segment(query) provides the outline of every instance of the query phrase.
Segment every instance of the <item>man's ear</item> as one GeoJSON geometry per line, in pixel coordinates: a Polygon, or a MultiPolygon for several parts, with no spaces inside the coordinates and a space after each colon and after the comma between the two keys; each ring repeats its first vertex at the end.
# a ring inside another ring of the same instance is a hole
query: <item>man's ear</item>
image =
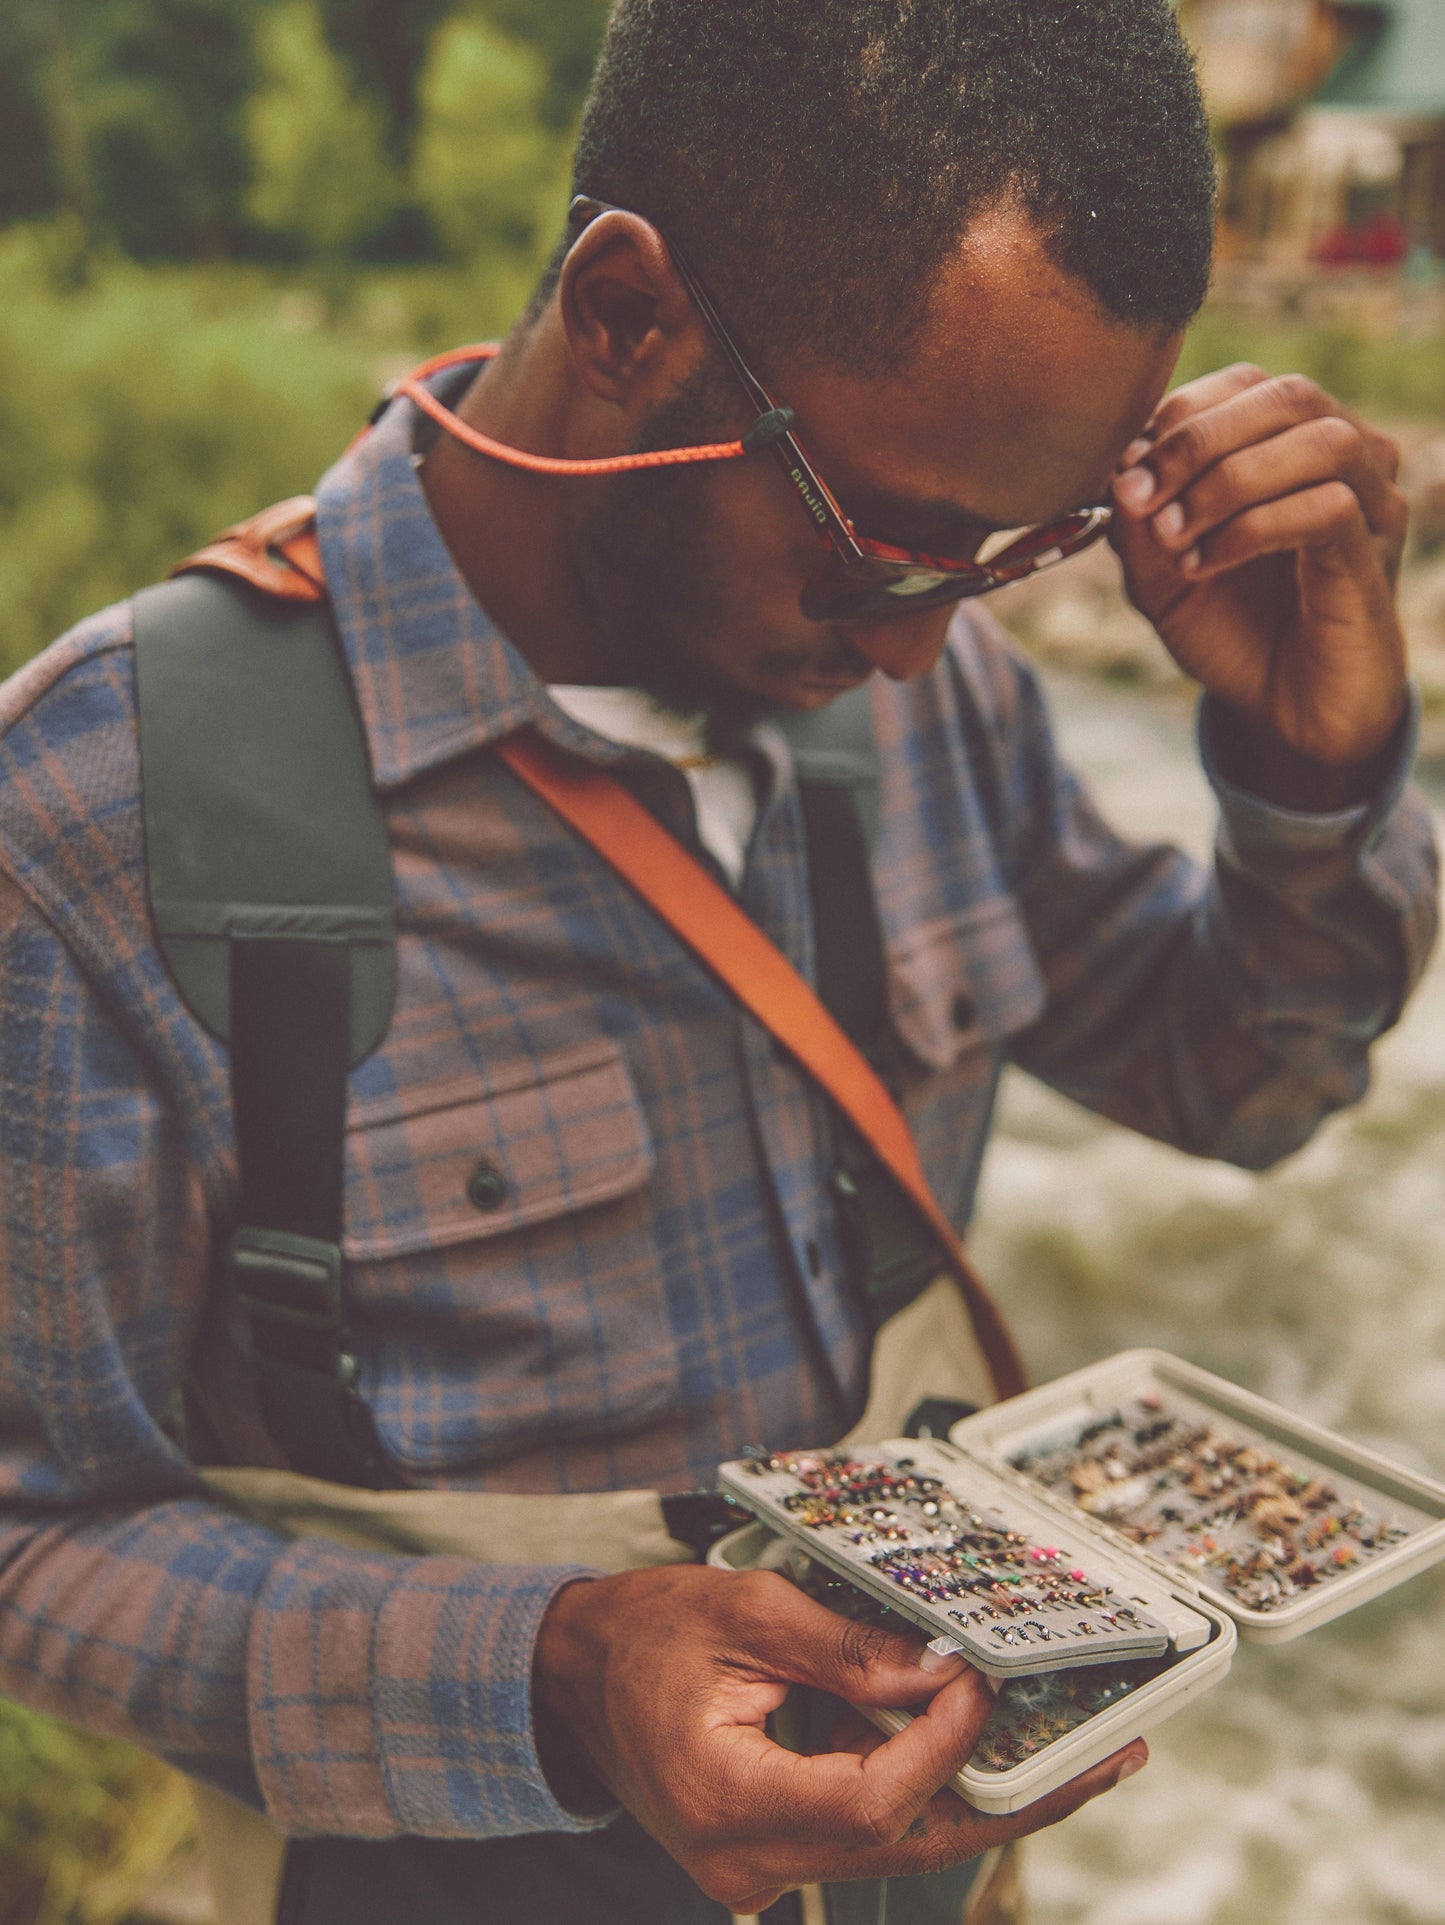
{"type": "Polygon", "coordinates": [[[698,317],[657,230],[639,216],[620,209],[601,214],[585,228],[565,258],[558,289],[560,313],[574,363],[588,388],[600,399],[625,406],[640,384],[668,393],[692,367],[701,346],[698,317]]]}

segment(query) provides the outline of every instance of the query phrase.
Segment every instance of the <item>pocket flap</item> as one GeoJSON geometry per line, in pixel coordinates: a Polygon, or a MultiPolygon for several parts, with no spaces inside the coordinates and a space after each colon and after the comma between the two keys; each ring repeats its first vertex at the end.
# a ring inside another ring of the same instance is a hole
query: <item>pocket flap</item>
{"type": "Polygon", "coordinates": [[[1000,894],[963,914],[913,928],[889,944],[889,989],[892,1020],[905,1045],[929,1068],[946,1071],[967,1050],[986,1044],[997,1045],[1038,1018],[1046,999],[1043,981],[1023,919],[1010,897],[1000,894]]]}
{"type": "Polygon", "coordinates": [[[648,1126],[620,1045],[604,1037],[491,1076],[486,1094],[478,1094],[478,1078],[467,1078],[356,1102],[349,1118],[346,1254],[361,1261],[488,1238],[621,1196],[643,1185],[653,1169],[654,1152],[648,1126]]]}

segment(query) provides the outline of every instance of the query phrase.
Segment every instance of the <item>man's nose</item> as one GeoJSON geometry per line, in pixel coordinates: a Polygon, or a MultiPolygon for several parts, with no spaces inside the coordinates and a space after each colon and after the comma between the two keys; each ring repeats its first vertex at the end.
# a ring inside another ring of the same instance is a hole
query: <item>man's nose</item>
{"type": "Polygon", "coordinates": [[[873,623],[847,626],[849,644],[874,668],[894,680],[905,681],[925,673],[935,665],[941,653],[954,609],[947,607],[873,623]]]}

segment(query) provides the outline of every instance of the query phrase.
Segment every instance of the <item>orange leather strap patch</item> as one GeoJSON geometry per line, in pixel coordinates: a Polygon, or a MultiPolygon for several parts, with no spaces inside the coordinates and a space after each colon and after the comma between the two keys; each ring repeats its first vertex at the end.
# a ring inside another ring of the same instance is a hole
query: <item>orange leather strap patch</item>
{"type": "Polygon", "coordinates": [[[625,879],[671,929],[710,967],[738,1001],[782,1043],[858,1129],[936,1233],[943,1258],[962,1289],[999,1398],[1015,1395],[1027,1386],[1021,1358],[999,1310],[969,1261],[959,1238],[930,1189],[909,1126],[885,1085],[792,964],[691,854],[618,781],[554,748],[533,730],[527,730],[496,745],[500,758],[625,879]]]}
{"type": "Polygon", "coordinates": [[[223,532],[212,543],[174,567],[172,576],[195,571],[210,571],[236,576],[264,593],[282,601],[313,604],[326,598],[325,575],[315,531],[315,500],[307,495],[286,500],[223,532]]]}
{"type": "MultiPolygon", "coordinates": [[[[998,1396],[1006,1399],[1027,1387],[1024,1365],[1001,1313],[974,1269],[926,1179],[909,1126],[885,1085],[791,963],[684,847],[616,780],[558,750],[529,729],[496,745],[505,763],[624,878],[672,930],[708,965],[742,1006],[776,1036],[852,1122],[924,1217],[938,1239],[943,1259],[962,1290],[998,1396]]],[[[263,592],[291,602],[318,602],[326,593],[312,498],[298,496],[237,525],[172,572],[205,569],[235,575],[263,592]]]]}

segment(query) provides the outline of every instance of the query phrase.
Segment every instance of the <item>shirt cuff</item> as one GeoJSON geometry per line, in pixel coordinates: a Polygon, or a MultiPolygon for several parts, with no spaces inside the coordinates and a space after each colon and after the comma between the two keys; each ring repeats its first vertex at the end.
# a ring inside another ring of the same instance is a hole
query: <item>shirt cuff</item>
{"type": "Polygon", "coordinates": [[[485,1566],[453,1557],[402,1558],[349,1551],[312,1539],[295,1542],[274,1566],[255,1612],[248,1663],[251,1742],[257,1776],[270,1818],[288,1835],[477,1839],[539,1831],[584,1832],[611,1822],[615,1809],[580,1815],[561,1806],[546,1783],[532,1731],[531,1672],[536,1635],[546,1608],[564,1585],[597,1573],[573,1566],[485,1566]]]}
{"type": "Polygon", "coordinates": [[[1354,844],[1367,852],[1377,844],[1404,794],[1414,762],[1420,727],[1420,697],[1413,683],[1407,690],[1407,707],[1381,765],[1373,795],[1347,808],[1322,812],[1296,811],[1263,799],[1224,776],[1216,743],[1223,703],[1207,692],[1200,701],[1197,719],[1198,746],[1202,766],[1219,802],[1223,821],[1236,848],[1260,843],[1275,850],[1325,854],[1354,844]]]}

